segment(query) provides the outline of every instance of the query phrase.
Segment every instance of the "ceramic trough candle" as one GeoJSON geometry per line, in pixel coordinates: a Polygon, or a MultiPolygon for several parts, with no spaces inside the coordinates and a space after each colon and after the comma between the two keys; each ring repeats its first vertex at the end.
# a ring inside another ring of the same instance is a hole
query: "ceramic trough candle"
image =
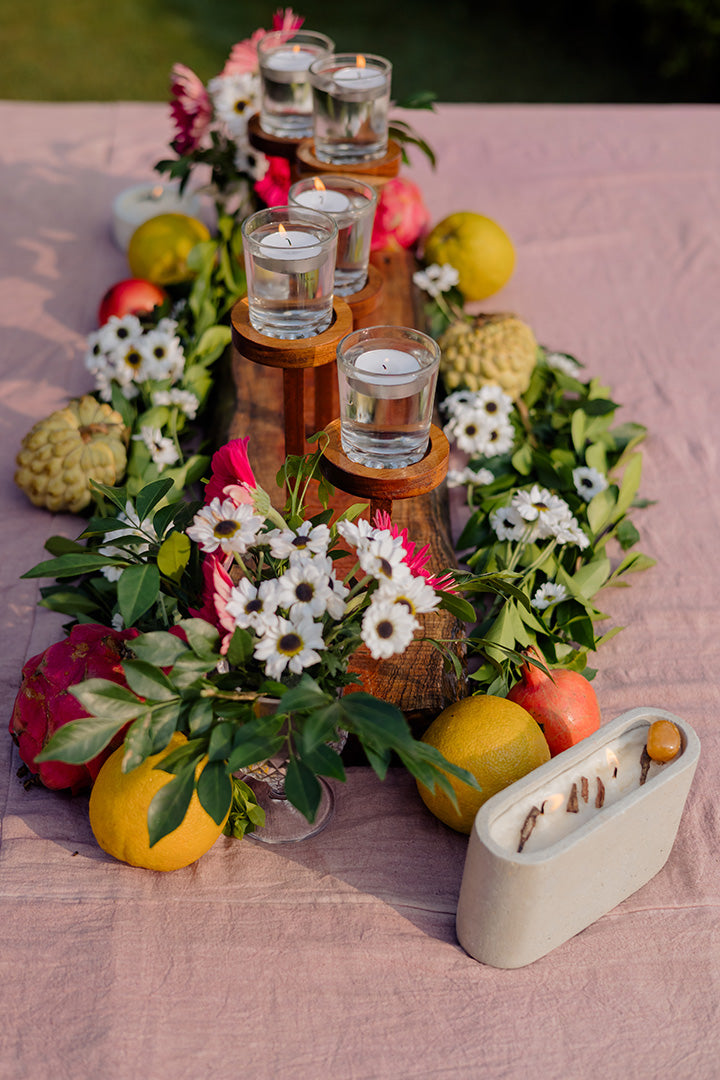
{"type": "Polygon", "coordinates": [[[313,131],[313,100],[308,71],[311,64],[318,59],[333,52],[334,44],[331,39],[320,33],[304,30],[290,31],[271,31],[258,42],[258,56],[262,90],[260,118],[261,127],[270,134],[283,138],[299,139],[311,136],[313,131]]]}
{"type": "Polygon", "coordinates": [[[691,726],[661,708],[631,709],[490,799],[479,810],[471,832],[457,910],[457,933],[461,946],[476,959],[498,968],[516,968],[533,962],[591,924],[637,890],[661,870],[671,851],[699,755],[699,741],[691,726]],[[679,748],[670,760],[655,761],[646,752],[652,726],[662,721],[676,726],[679,748]]]}
{"type": "Polygon", "coordinates": [[[337,252],[334,281],[334,290],[337,295],[349,296],[362,290],[367,280],[371,239],[377,201],[377,191],[370,185],[349,177],[329,175],[302,179],[290,188],[289,197],[290,203],[327,213],[335,220],[338,228],[337,252]]]}
{"type": "Polygon", "coordinates": [[[354,331],[340,341],[337,353],[342,449],[350,460],[370,468],[403,468],[422,460],[428,446],[433,404],[441,351],[433,339],[415,329],[392,326],[378,326],[354,331]]]}
{"type": "Polygon", "coordinates": [[[198,196],[190,192],[180,193],[176,185],[148,182],[134,186],[119,193],[113,204],[113,234],[116,244],[122,251],[126,252],[132,235],[139,226],[151,218],[168,213],[182,213],[195,218],[200,212],[200,202],[198,196]]]}
{"type": "Polygon", "coordinates": [[[362,162],[381,158],[386,154],[388,145],[388,118],[392,65],[382,57],[364,54],[334,54],[315,61],[309,69],[314,99],[314,135],[315,155],[319,161],[342,163],[362,162]]]}
{"type": "Polygon", "coordinates": [[[247,280],[249,319],[254,329],[268,337],[294,339],[310,337],[322,333],[331,324],[333,309],[333,284],[338,227],[330,216],[315,211],[287,205],[261,211],[244,220],[242,230],[247,280]]]}

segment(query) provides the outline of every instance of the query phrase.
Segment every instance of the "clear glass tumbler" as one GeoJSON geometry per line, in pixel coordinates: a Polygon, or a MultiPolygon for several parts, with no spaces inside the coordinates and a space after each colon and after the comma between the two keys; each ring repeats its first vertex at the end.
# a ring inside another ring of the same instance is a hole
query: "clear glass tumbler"
{"type": "Polygon", "coordinates": [[[388,144],[388,116],[392,67],[389,61],[379,56],[342,53],[327,56],[312,62],[309,71],[314,100],[314,133],[315,155],[321,162],[346,163],[373,160],[385,156],[388,144]]]}
{"type": "Polygon", "coordinates": [[[242,226],[250,324],[260,333],[272,338],[293,339],[309,337],[322,333],[331,323],[333,311],[333,285],[337,239],[337,225],[329,215],[295,206],[282,206],[259,211],[246,219],[242,226]]]}
{"type": "Polygon", "coordinates": [[[320,177],[306,178],[292,185],[289,192],[289,203],[325,212],[335,220],[338,228],[337,250],[334,281],[334,293],[346,297],[363,289],[367,279],[371,239],[377,201],[377,189],[366,183],[346,176],[324,175],[320,177]]]}
{"type": "Polygon", "coordinates": [[[261,127],[270,134],[284,138],[304,138],[313,134],[313,100],[308,71],[310,64],[319,58],[332,53],[335,43],[325,34],[300,29],[293,31],[272,31],[263,36],[258,43],[258,56],[262,90],[260,118],[261,127]]]}
{"type": "Polygon", "coordinates": [[[377,326],[354,331],[340,341],[337,352],[342,448],[349,459],[370,468],[403,468],[421,460],[428,448],[435,390],[441,352],[436,341],[416,329],[394,326],[377,326]]]}

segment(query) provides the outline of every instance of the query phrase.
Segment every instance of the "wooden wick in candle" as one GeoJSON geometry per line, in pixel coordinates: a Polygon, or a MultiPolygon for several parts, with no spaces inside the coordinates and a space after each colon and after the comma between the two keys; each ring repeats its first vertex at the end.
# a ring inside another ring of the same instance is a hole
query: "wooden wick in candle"
{"type": "Polygon", "coordinates": [[[537,806],[533,806],[527,815],[521,828],[519,844],[517,850],[519,854],[523,849],[535,827],[537,819],[540,815],[542,811],[537,806]]]}
{"type": "Polygon", "coordinates": [[[596,777],[597,789],[595,801],[595,807],[599,809],[604,805],[605,795],[605,785],[599,775],[596,777]]]}
{"type": "Polygon", "coordinates": [[[642,752],[640,760],[641,772],[639,782],[640,786],[644,785],[647,779],[648,773],[652,760],[649,755],[647,750],[647,746],[644,746],[642,752]]]}
{"type": "Polygon", "coordinates": [[[566,811],[569,813],[579,813],[578,790],[577,783],[573,783],[566,807],[566,811]]]}
{"type": "Polygon", "coordinates": [[[589,800],[589,782],[587,777],[583,776],[581,778],[581,796],[584,802],[587,804],[589,800]]]}

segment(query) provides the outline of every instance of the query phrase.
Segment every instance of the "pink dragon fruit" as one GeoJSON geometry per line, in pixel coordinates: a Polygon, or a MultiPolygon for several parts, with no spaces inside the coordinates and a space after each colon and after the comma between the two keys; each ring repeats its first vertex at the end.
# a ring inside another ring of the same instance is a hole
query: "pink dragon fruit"
{"type": "Polygon", "coordinates": [[[122,741],[124,728],[101,754],[86,764],[76,765],[59,762],[45,762],[35,765],[35,759],[55,731],[68,722],[89,715],[67,688],[89,678],[104,678],[119,684],[126,684],[121,664],[126,655],[124,644],[138,635],[137,629],[118,631],[96,624],[83,624],[74,626],[68,637],[28,660],[22,670],[22,682],[15,701],[9,728],[24,763],[43,785],[54,790],[70,789],[73,794],[92,784],[105,760],[122,741]]]}

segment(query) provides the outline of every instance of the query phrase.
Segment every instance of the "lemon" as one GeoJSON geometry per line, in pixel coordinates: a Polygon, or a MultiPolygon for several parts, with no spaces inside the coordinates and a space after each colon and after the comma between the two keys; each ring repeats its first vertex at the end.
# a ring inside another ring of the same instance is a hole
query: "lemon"
{"type": "Polygon", "coordinates": [[[450,215],[435,225],[425,241],[424,258],[427,263],[450,264],[458,271],[459,281],[458,286],[466,301],[478,301],[492,295],[501,289],[511,277],[515,263],[515,252],[511,241],[503,229],[494,220],[474,212],[462,211],[450,215]]]}
{"type": "Polygon", "coordinates": [[[200,242],[210,240],[210,233],[204,223],[193,217],[178,213],[168,213],[159,215],[144,222],[133,232],[128,249],[128,260],[132,276],[149,281],[158,286],[176,284],[190,280],[194,277],[194,272],[188,268],[187,258],[193,247],[200,242]]]}
{"type": "MultiPolygon", "coordinates": [[[[173,779],[172,774],[154,769],[155,765],[171,751],[186,742],[184,734],[175,733],[164,751],[149,757],[139,766],[127,773],[121,771],[124,748],[120,747],[107,760],[99,772],[91,793],[89,807],[91,828],[100,847],[115,858],[134,866],[161,871],[170,871],[189,865],[209,850],[222,832],[225,822],[217,825],[200,804],[197,792],[193,793],[187,812],[180,826],[150,847],[147,820],[148,807],[156,792],[173,779]]],[[[197,776],[205,765],[204,760],[198,767],[197,776]]]]}
{"type": "Polygon", "coordinates": [[[440,751],[449,762],[467,769],[476,779],[483,790],[477,792],[455,777],[449,777],[457,796],[459,811],[455,809],[449,797],[437,786],[433,792],[418,782],[418,790],[428,809],[443,822],[460,832],[469,833],[479,807],[492,796],[550,759],[550,752],[541,728],[525,709],[506,699],[489,695],[478,695],[463,699],[446,708],[432,723],[421,739],[440,751]]]}

